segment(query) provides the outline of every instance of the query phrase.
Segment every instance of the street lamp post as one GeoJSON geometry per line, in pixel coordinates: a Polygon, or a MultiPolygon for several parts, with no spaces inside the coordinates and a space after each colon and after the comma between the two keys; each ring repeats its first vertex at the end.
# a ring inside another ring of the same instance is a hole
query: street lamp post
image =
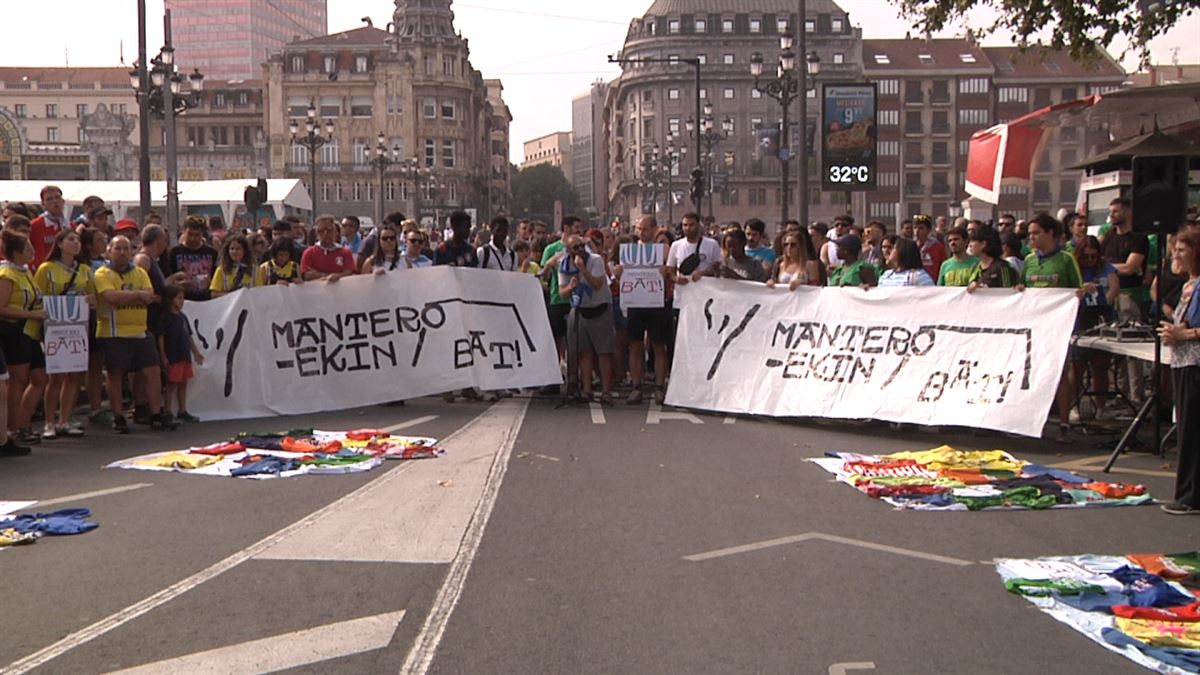
{"type": "Polygon", "coordinates": [[[696,164],[703,167],[708,182],[706,186],[709,200],[709,217],[713,217],[713,195],[714,191],[712,163],[714,147],[732,134],[734,123],[730,117],[723,118],[720,131],[714,129],[713,107],[711,102],[706,102],[703,106],[703,115],[698,124],[694,119],[689,117],[685,123],[686,130],[697,138],[697,146],[701,154],[696,164]]]}
{"type": "Polygon", "coordinates": [[[315,101],[310,101],[305,120],[305,127],[306,135],[299,136],[300,126],[298,120],[292,119],[289,124],[289,130],[291,134],[291,143],[308,149],[310,168],[310,179],[312,210],[312,216],[314,223],[317,216],[318,208],[317,169],[316,152],[333,140],[334,124],[331,119],[322,121],[317,118],[317,111],[315,101]],[[324,133],[323,137],[320,132],[323,127],[324,133]]]}
{"type": "Polygon", "coordinates": [[[129,73],[131,86],[135,89],[139,100],[139,110],[144,110],[148,116],[141,120],[145,140],[142,150],[145,168],[142,178],[143,190],[142,219],[149,213],[149,161],[148,134],[149,114],[164,119],[165,172],[167,186],[165,224],[170,235],[179,238],[179,223],[177,148],[175,116],[199,106],[204,75],[197,69],[186,77],[180,73],[175,62],[175,52],[172,44],[171,11],[167,10],[164,17],[164,45],[157,56],[150,61],[148,69],[140,60],[129,73]],[[190,94],[183,96],[183,85],[185,81],[189,84],[190,94]]]}
{"type": "MultiPolygon", "coordinates": [[[[755,89],[777,101],[781,107],[782,118],[778,156],[781,163],[781,225],[787,222],[789,210],[789,164],[791,157],[789,138],[789,113],[791,104],[797,97],[804,98],[808,91],[801,88],[810,84],[803,76],[796,77],[796,54],[792,51],[793,41],[792,36],[784,34],[780,39],[780,53],[776,77],[763,80],[764,57],[757,51],[751,56],[750,67],[755,89]]],[[[808,55],[806,65],[809,74],[816,74],[819,67],[819,59],[815,52],[808,55]]],[[[805,130],[803,126],[807,121],[801,119],[801,164],[807,161],[805,130]]],[[[802,189],[797,199],[802,203],[802,218],[807,218],[807,196],[802,189]]],[[[807,173],[805,165],[802,169],[806,179],[807,173]]]]}
{"type": "Polygon", "coordinates": [[[376,227],[380,226],[383,222],[385,211],[384,191],[385,183],[385,172],[388,167],[400,162],[400,149],[397,143],[393,145],[389,152],[384,133],[379,132],[374,157],[369,161],[370,165],[378,170],[379,182],[378,197],[376,213],[376,227]]]}
{"type": "Polygon", "coordinates": [[[420,222],[420,190],[423,182],[432,178],[432,168],[422,167],[420,161],[417,157],[399,162],[400,166],[398,173],[403,180],[412,183],[413,218],[420,222]]]}

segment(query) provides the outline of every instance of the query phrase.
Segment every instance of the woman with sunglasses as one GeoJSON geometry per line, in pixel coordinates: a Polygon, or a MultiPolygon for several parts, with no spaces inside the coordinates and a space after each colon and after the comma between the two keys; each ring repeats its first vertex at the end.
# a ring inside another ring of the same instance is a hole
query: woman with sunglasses
{"type": "Polygon", "coordinates": [[[806,232],[800,228],[787,230],[780,240],[781,252],[774,265],[770,277],[766,283],[768,288],[773,288],[778,284],[786,284],[791,291],[804,285],[815,286],[823,286],[822,266],[815,256],[811,242],[806,232]]]}
{"type": "Polygon", "coordinates": [[[383,274],[393,272],[403,268],[403,254],[400,249],[398,229],[390,223],[385,223],[379,227],[376,233],[376,243],[373,254],[363,261],[360,272],[364,274],[383,274]]]}

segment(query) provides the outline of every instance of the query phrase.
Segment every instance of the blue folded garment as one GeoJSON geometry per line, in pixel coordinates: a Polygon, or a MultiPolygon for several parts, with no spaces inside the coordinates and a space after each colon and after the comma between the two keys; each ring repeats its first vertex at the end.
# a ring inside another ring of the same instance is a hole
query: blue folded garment
{"type": "Polygon", "coordinates": [[[48,513],[24,514],[18,515],[8,520],[0,520],[0,524],[5,528],[11,528],[21,533],[39,532],[48,535],[71,535],[83,533],[99,527],[98,523],[85,520],[92,514],[88,508],[72,508],[48,513]]]}

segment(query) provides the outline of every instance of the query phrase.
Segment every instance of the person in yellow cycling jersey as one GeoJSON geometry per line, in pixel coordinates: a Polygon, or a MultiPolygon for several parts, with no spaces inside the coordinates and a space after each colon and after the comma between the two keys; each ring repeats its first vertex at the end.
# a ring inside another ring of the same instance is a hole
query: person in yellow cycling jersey
{"type": "Polygon", "coordinates": [[[0,265],[0,346],[3,350],[10,378],[7,400],[7,420],[9,429],[19,443],[37,443],[41,438],[27,427],[46,386],[45,357],[40,344],[42,320],[46,317],[40,301],[41,297],[28,266],[34,258],[34,249],[28,237],[6,228],[1,235],[5,260],[0,265]]]}
{"type": "Polygon", "coordinates": [[[214,298],[242,289],[255,286],[257,272],[248,239],[242,234],[227,237],[221,249],[217,266],[214,270],[209,289],[214,298]]]}
{"type": "Polygon", "coordinates": [[[170,417],[163,414],[160,381],[159,357],[153,336],[148,331],[147,306],[160,300],[153,290],[151,280],[145,270],[133,264],[131,243],[124,236],[116,236],[110,242],[108,249],[109,261],[95,273],[95,283],[98,300],[97,338],[104,356],[109,398],[113,414],[113,430],[119,434],[127,434],[131,430],[125,417],[122,386],[126,374],[131,371],[140,372],[151,385],[146,387],[147,401],[151,414],[151,427],[155,429],[173,429],[178,426],[170,417]]]}
{"type": "Polygon", "coordinates": [[[295,258],[295,247],[291,239],[283,238],[277,238],[270,247],[267,254],[267,259],[259,266],[256,286],[279,285],[288,285],[302,282],[298,262],[295,258]]]}
{"type": "MultiPolygon", "coordinates": [[[[37,288],[43,296],[83,296],[88,304],[94,306],[95,290],[92,270],[84,253],[80,236],[72,230],[64,230],[57,235],[45,262],[40,265],[34,277],[37,288]]],[[[47,389],[44,397],[45,423],[42,438],[49,440],[61,435],[80,436],[84,434],[82,425],[71,421],[70,416],[77,400],[84,373],[56,373],[49,376],[47,389]]]]}

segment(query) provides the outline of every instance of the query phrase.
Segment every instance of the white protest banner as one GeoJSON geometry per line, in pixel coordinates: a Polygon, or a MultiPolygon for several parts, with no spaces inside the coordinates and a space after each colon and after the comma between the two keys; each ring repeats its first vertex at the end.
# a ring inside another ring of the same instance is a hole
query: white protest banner
{"type": "Polygon", "coordinates": [[[188,303],[185,308],[205,362],[189,386],[189,409],[203,419],[231,419],[338,410],[473,387],[494,390],[561,383],[561,374],[539,282],[531,274],[437,267],[382,275],[348,277],[333,283],[323,282],[245,289],[208,302],[188,303]]]}
{"type": "Polygon", "coordinates": [[[46,371],[50,374],[85,372],[88,370],[89,354],[89,329],[88,322],[90,309],[85,296],[71,295],[67,296],[44,296],[42,302],[48,316],[43,325],[43,348],[46,359],[46,371]]]}
{"type": "Polygon", "coordinates": [[[675,356],[666,402],[674,406],[758,415],[872,419],[930,425],[952,425],[993,429],[1039,437],[1062,372],[1078,304],[1074,291],[1057,289],[981,290],[971,294],[960,288],[785,289],[733,281],[707,279],[676,288],[676,301],[681,307],[675,356]]]}
{"type": "Polygon", "coordinates": [[[655,244],[631,243],[620,245],[620,258],[622,269],[622,274],[619,285],[621,306],[623,310],[634,308],[661,308],[665,306],[665,281],[660,269],[665,265],[665,244],[655,244]]]}

